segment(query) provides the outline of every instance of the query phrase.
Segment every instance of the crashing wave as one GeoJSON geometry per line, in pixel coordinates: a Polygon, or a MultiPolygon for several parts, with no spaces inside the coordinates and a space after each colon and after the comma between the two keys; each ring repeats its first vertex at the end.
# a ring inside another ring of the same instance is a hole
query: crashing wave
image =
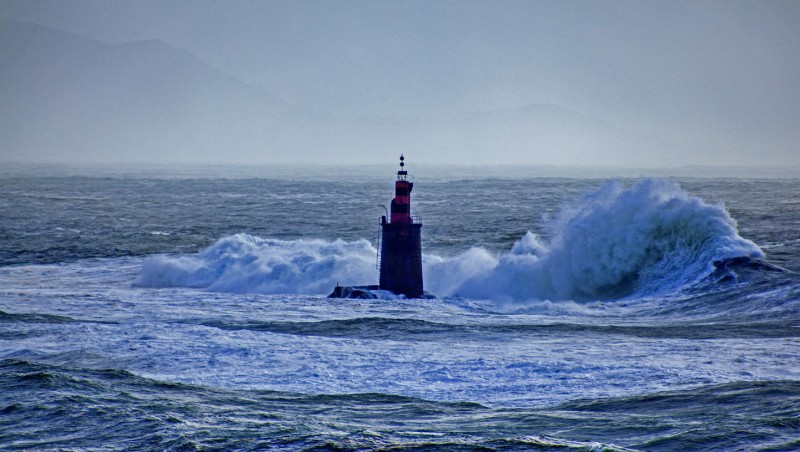
{"type": "Polygon", "coordinates": [[[739,236],[735,222],[722,205],[710,205],[682,190],[677,183],[662,180],[644,179],[629,188],[617,181],[607,183],[564,207],[549,226],[553,236],[552,242],[545,246],[530,232],[515,245],[511,252],[497,259],[488,271],[466,280],[452,292],[464,296],[515,300],[534,299],[573,300],[612,299],[634,294],[643,295],[672,290],[703,278],[716,270],[714,263],[734,258],[763,259],[765,255],[754,243],[739,236]]]}
{"type": "Polygon", "coordinates": [[[245,234],[236,234],[221,239],[196,255],[182,256],[154,256],[144,261],[139,280],[134,284],[141,287],[190,287],[222,292],[277,294],[315,294],[327,292],[341,281],[361,281],[368,282],[374,279],[376,250],[367,240],[361,240],[352,242],[315,240],[286,240],[264,239],[245,234]]]}
{"type": "MultiPolygon", "coordinates": [[[[548,226],[552,240],[546,244],[529,231],[505,254],[498,257],[478,246],[449,259],[427,254],[423,262],[426,289],[441,296],[458,296],[502,301],[539,300],[606,300],[629,296],[653,294],[677,289],[719,271],[719,263],[734,259],[761,260],[765,255],[754,243],[739,236],[735,222],[722,205],[710,205],[682,190],[676,182],[644,179],[628,187],[617,181],[609,182],[566,205],[548,226]]],[[[260,239],[243,233],[221,239],[199,254],[190,256],[156,256],[145,261],[137,285],[148,287],[196,287],[214,291],[260,293],[313,294],[327,293],[340,282],[370,283],[376,279],[375,248],[367,241],[282,240],[260,239]]]]}

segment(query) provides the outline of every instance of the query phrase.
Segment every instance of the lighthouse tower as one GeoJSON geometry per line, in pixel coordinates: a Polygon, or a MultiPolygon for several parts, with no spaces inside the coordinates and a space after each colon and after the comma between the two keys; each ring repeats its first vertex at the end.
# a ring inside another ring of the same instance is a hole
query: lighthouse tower
{"type": "Polygon", "coordinates": [[[423,290],[421,240],[421,223],[418,218],[411,215],[411,207],[410,196],[413,186],[404,167],[404,156],[400,155],[400,166],[395,183],[395,195],[391,202],[391,208],[386,210],[388,215],[380,217],[381,239],[379,249],[379,285],[340,286],[338,283],[328,298],[377,299],[383,295],[376,290],[385,290],[410,298],[436,298],[431,294],[423,290]]]}
{"type": "Polygon", "coordinates": [[[386,216],[381,216],[381,239],[379,269],[379,288],[385,290],[404,295],[408,298],[418,298],[423,296],[422,258],[421,247],[421,231],[422,223],[416,218],[411,215],[411,202],[410,197],[413,186],[404,167],[404,156],[400,155],[400,166],[395,183],[395,195],[391,202],[390,215],[387,220],[386,216]]]}

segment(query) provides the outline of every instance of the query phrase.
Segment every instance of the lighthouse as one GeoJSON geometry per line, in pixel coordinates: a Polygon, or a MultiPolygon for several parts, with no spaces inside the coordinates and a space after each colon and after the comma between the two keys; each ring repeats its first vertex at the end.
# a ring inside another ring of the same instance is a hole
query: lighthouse
{"type": "Polygon", "coordinates": [[[436,298],[431,294],[423,290],[421,240],[421,230],[422,224],[418,217],[412,215],[411,204],[412,181],[405,169],[405,157],[400,155],[400,166],[394,186],[394,196],[391,201],[390,207],[380,219],[381,232],[378,253],[379,285],[343,286],[337,285],[328,298],[349,298],[372,299],[386,297],[381,291],[387,291],[410,298],[436,298]]]}
{"type": "Polygon", "coordinates": [[[424,294],[423,286],[421,240],[421,229],[422,225],[419,218],[411,215],[411,194],[413,187],[413,183],[409,178],[408,173],[405,169],[404,156],[400,155],[400,166],[395,183],[394,197],[391,201],[389,212],[389,218],[381,216],[381,237],[379,261],[379,289],[385,290],[404,295],[408,298],[419,298],[424,294]]]}

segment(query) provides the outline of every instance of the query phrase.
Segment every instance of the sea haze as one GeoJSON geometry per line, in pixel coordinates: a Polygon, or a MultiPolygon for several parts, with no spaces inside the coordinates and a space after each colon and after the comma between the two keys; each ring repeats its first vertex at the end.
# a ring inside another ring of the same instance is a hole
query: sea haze
{"type": "Polygon", "coordinates": [[[798,10],[792,2],[735,2],[731,4],[647,4],[626,0],[614,5],[576,2],[432,3],[427,2],[322,4],[241,2],[230,6],[211,0],[169,3],[148,0],[124,5],[90,1],[66,4],[56,0],[3,0],[0,9],[0,115],[0,160],[45,163],[216,163],[259,164],[290,163],[381,163],[410,150],[424,151],[430,163],[582,165],[640,167],[692,165],[797,166],[800,116],[798,10]]]}
{"type": "Polygon", "coordinates": [[[795,178],[695,177],[655,178],[525,174],[529,170],[417,168],[411,209],[422,217],[425,285],[436,299],[331,300],[324,297],[337,284],[371,284],[377,282],[376,249],[380,215],[391,197],[394,168],[316,167],[290,176],[273,167],[270,173],[214,178],[195,168],[176,174],[150,170],[56,170],[38,167],[0,176],[0,447],[7,449],[357,449],[392,448],[587,450],[789,450],[799,448],[800,355],[800,185],[795,178]]]}

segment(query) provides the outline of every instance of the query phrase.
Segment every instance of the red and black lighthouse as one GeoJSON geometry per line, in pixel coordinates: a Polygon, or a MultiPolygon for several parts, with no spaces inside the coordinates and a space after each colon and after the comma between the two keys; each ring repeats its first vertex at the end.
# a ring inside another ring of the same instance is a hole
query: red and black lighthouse
{"type": "Polygon", "coordinates": [[[401,154],[400,165],[395,183],[395,195],[391,202],[390,215],[387,220],[386,216],[381,216],[381,236],[379,270],[379,288],[385,290],[404,295],[408,298],[418,298],[423,296],[424,291],[423,287],[421,241],[421,230],[422,224],[417,217],[411,216],[411,193],[413,186],[404,167],[404,158],[401,154]]]}
{"type": "Polygon", "coordinates": [[[338,283],[328,298],[374,299],[383,297],[379,290],[389,291],[398,295],[403,295],[407,298],[434,298],[434,295],[424,291],[423,286],[421,242],[421,224],[419,218],[411,215],[411,193],[413,185],[405,169],[404,156],[400,155],[400,166],[395,183],[395,195],[387,212],[388,216],[382,216],[380,220],[381,232],[378,260],[379,276],[379,285],[340,286],[338,283]]]}

